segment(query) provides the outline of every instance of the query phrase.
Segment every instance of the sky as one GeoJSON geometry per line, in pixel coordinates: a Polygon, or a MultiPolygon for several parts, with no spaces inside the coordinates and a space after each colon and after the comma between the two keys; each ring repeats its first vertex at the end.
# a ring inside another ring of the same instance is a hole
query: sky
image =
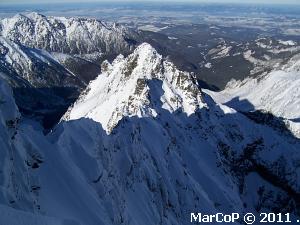
{"type": "MultiPolygon", "coordinates": [[[[250,0],[165,0],[162,2],[170,2],[174,1],[179,2],[210,2],[229,3],[249,3],[270,4],[296,4],[300,5],[300,0],[250,0]]],[[[16,4],[37,3],[51,3],[58,2],[62,3],[75,2],[84,2],[81,0],[0,0],[0,3],[9,4],[16,4]]],[[[145,2],[145,1],[149,2],[153,1],[154,2],[161,2],[161,0],[124,0],[126,1],[118,0],[89,0],[86,2],[124,2],[128,1],[133,2],[145,2]]]]}

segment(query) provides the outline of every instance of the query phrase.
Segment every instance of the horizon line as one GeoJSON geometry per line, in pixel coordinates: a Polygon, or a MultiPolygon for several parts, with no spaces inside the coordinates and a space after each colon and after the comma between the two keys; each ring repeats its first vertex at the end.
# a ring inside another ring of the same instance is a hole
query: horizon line
{"type": "Polygon", "coordinates": [[[300,1],[299,3],[289,2],[281,3],[283,2],[276,2],[272,3],[264,2],[259,1],[259,2],[254,1],[252,2],[238,2],[235,0],[231,0],[227,2],[223,2],[219,0],[215,0],[211,1],[207,0],[199,0],[201,1],[193,0],[175,0],[173,1],[171,0],[163,2],[163,3],[158,0],[127,0],[123,1],[119,0],[114,1],[106,0],[89,0],[85,2],[83,2],[80,0],[74,0],[63,2],[64,1],[53,0],[55,1],[47,2],[10,2],[0,1],[0,5],[44,5],[63,4],[92,4],[99,3],[97,4],[105,3],[116,4],[133,3],[137,4],[150,3],[169,4],[172,3],[179,4],[177,3],[184,4],[220,4],[227,5],[225,4],[247,5],[266,5],[270,6],[274,5],[279,6],[279,5],[286,6],[286,5],[291,6],[300,6],[300,1]]]}

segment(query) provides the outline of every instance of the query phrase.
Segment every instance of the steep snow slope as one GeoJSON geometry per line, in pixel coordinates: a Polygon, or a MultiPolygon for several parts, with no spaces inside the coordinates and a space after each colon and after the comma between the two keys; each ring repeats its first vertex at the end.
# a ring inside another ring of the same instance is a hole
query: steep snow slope
{"type": "Polygon", "coordinates": [[[73,54],[104,53],[119,53],[126,50],[129,51],[132,43],[134,34],[125,28],[116,24],[110,25],[106,24],[103,22],[93,19],[75,18],[49,17],[36,13],[29,13],[27,14],[18,14],[11,18],[6,18],[0,21],[1,35],[15,42],[31,47],[43,49],[53,52],[60,52],[73,54]]]}
{"type": "Polygon", "coordinates": [[[11,86],[18,87],[24,87],[29,86],[37,88],[44,87],[48,87],[71,86],[75,86],[82,87],[83,84],[78,77],[76,77],[65,68],[56,61],[48,52],[41,50],[26,47],[15,43],[4,38],[0,36],[0,70],[8,75],[4,78],[13,85],[11,86]]]}
{"type": "MultiPolygon", "coordinates": [[[[215,201],[221,202],[223,206],[217,206],[225,212],[229,207],[239,211],[242,205],[230,178],[223,175],[222,169],[218,168],[215,163],[216,157],[212,146],[203,143],[203,140],[193,138],[197,133],[192,129],[188,132],[180,126],[191,126],[198,121],[200,115],[191,117],[190,123],[186,124],[189,117],[184,113],[179,113],[177,118],[172,119],[172,112],[161,107],[159,98],[162,81],[156,80],[151,86],[151,92],[148,97],[152,96],[151,101],[154,107],[163,118],[155,122],[154,118],[148,119],[131,117],[132,121],[120,133],[109,136],[99,123],[88,119],[84,119],[62,123],[47,138],[43,135],[38,125],[28,120],[19,120],[19,114],[12,97],[10,89],[2,82],[1,95],[4,103],[1,118],[2,155],[2,174],[5,175],[0,193],[0,203],[19,210],[13,210],[5,207],[3,211],[15,216],[13,218],[5,217],[0,218],[1,223],[14,223],[22,216],[25,222],[32,223],[38,219],[47,224],[52,224],[50,217],[55,218],[63,224],[86,224],[90,225],[101,224],[189,224],[189,212],[197,209],[208,212],[217,212],[215,201]],[[203,145],[203,150],[201,154],[196,153],[199,145],[203,145]],[[191,147],[188,152],[184,152],[184,146],[189,143],[191,147]],[[14,110],[8,118],[7,109],[14,110]],[[186,164],[191,160],[195,162],[190,165],[186,164]],[[177,120],[177,125],[172,125],[177,120]],[[187,135],[186,139],[181,138],[187,135]],[[213,193],[223,193],[218,195],[213,193]]],[[[182,90],[182,99],[188,99],[190,93],[182,90]]],[[[140,50],[147,49],[154,51],[149,45],[140,46],[140,50]]],[[[188,101],[181,105],[192,104],[188,101]]],[[[196,93],[200,94],[199,89],[196,93]]]]}
{"type": "Polygon", "coordinates": [[[279,70],[275,70],[267,74],[263,74],[259,77],[255,79],[250,78],[240,82],[233,82],[227,86],[225,90],[219,93],[209,92],[217,102],[227,105],[240,111],[246,112],[260,110],[271,113],[278,117],[282,118],[289,128],[296,136],[300,137],[300,71],[299,73],[300,63],[299,56],[295,56],[285,65],[279,70]]]}
{"type": "MultiPolygon", "coordinates": [[[[223,105],[216,105],[209,96],[201,93],[192,75],[178,71],[172,64],[166,61],[148,44],[143,44],[137,48],[135,52],[126,58],[118,57],[110,66],[107,62],[103,65],[106,69],[99,77],[88,86],[74,106],[69,109],[64,118],[71,121],[60,126],[61,131],[60,145],[67,146],[70,139],[76,140],[83,137],[91,143],[99,142],[89,135],[95,133],[102,136],[103,143],[87,149],[94,149],[97,153],[100,146],[100,160],[106,159],[101,164],[107,166],[102,169],[109,171],[113,170],[112,179],[120,185],[123,175],[125,166],[131,175],[132,171],[141,171],[142,160],[153,163],[163,175],[163,180],[173,179],[174,174],[181,174],[180,169],[183,165],[189,177],[183,182],[181,176],[176,176],[176,180],[187,185],[189,191],[189,178],[193,179],[198,184],[211,201],[218,205],[219,210],[229,209],[250,211],[276,210],[291,207],[295,213],[299,193],[298,168],[293,166],[299,158],[298,150],[299,140],[292,137],[287,137],[265,126],[256,124],[234,110],[223,105]],[[92,133],[94,121],[101,123],[103,128],[92,133]],[[119,161],[123,162],[121,169],[114,169],[119,161]],[[176,154],[180,160],[169,159],[170,155],[176,154]],[[136,153],[144,155],[146,159],[141,156],[137,163],[136,153]],[[221,195],[216,199],[215,192],[227,194],[221,195]],[[228,202],[228,197],[234,202],[235,207],[228,202]],[[213,165],[219,165],[222,169],[217,168],[213,165]],[[125,154],[120,160],[120,154],[125,154]],[[283,201],[276,201],[279,197],[283,201]],[[287,205],[281,203],[288,201],[287,205]],[[258,191],[263,187],[263,192],[258,191]]],[[[171,203],[171,211],[176,210],[183,216],[183,208],[172,196],[171,203]]],[[[175,182],[168,186],[175,193],[181,193],[189,199],[190,193],[179,191],[175,182]]],[[[100,175],[97,181],[105,185],[108,181],[100,175]]],[[[170,211],[164,224],[174,217],[170,211]]],[[[70,148],[71,158],[76,157],[76,153],[70,148]]],[[[123,194],[128,187],[120,186],[123,194]]],[[[133,178],[129,177],[126,182],[133,183],[133,178]]],[[[148,195],[137,188],[142,192],[137,196],[144,196],[148,195]]],[[[204,203],[205,207],[197,206],[204,210],[209,206],[204,203]]],[[[187,219],[177,220],[184,224],[187,219]]],[[[82,171],[90,171],[86,168],[82,167],[82,171]]],[[[159,200],[166,203],[165,208],[168,204],[164,199],[159,200]]],[[[133,200],[125,198],[128,203],[133,200]]],[[[125,202],[122,208],[127,209],[125,202]]],[[[128,220],[136,217],[131,215],[128,220]]],[[[199,195],[197,199],[204,199],[199,195]]],[[[187,209],[192,210],[188,204],[187,209]]],[[[151,180],[158,178],[147,178],[151,180]]]]}
{"type": "Polygon", "coordinates": [[[1,119],[5,121],[14,120],[20,117],[20,115],[17,109],[17,107],[14,101],[14,99],[10,88],[1,78],[0,87],[0,94],[1,92],[0,99],[1,119]]]}
{"type": "Polygon", "coordinates": [[[206,107],[196,82],[191,75],[177,70],[172,63],[165,61],[149,44],[141,44],[135,52],[126,58],[119,57],[110,65],[105,63],[107,70],[89,85],[87,89],[64,118],[73,120],[57,127],[53,134],[60,133],[57,145],[64,146],[69,158],[77,162],[82,172],[92,179],[100,198],[110,202],[111,216],[115,223],[136,224],[189,224],[189,212],[196,210],[207,212],[216,212],[216,202],[220,203],[219,210],[226,211],[232,209],[240,211],[242,207],[242,203],[230,176],[226,176],[216,163],[216,151],[213,144],[208,143],[202,138],[200,133],[202,120],[200,109],[205,115],[206,107]],[[84,140],[79,149],[74,149],[78,139],[84,140]],[[83,152],[87,152],[88,156],[82,156],[83,152]],[[85,117],[79,120],[75,119],[85,117]],[[91,159],[97,157],[97,160],[91,159]]]}
{"type": "Polygon", "coordinates": [[[106,221],[105,211],[96,194],[88,184],[82,181],[86,179],[79,174],[74,173],[72,163],[68,164],[68,159],[64,157],[56,146],[50,143],[44,135],[39,125],[33,122],[22,119],[12,96],[12,92],[5,82],[1,78],[0,83],[0,135],[1,163],[0,204],[5,206],[0,206],[1,210],[0,224],[20,224],[20,221],[25,224],[103,224],[107,224],[106,221]],[[59,219],[48,218],[48,216],[57,218],[59,219]],[[10,209],[10,207],[17,209],[17,210],[10,209]]]}
{"type": "Polygon", "coordinates": [[[72,100],[78,96],[81,88],[85,86],[85,84],[80,77],[76,76],[63,66],[46,51],[26,47],[10,41],[0,36],[0,76],[8,82],[14,89],[14,93],[17,103],[20,108],[22,113],[38,115],[41,117],[46,116],[50,122],[50,118],[46,114],[55,114],[60,111],[67,108],[72,100]]]}
{"type": "Polygon", "coordinates": [[[14,223],[20,216],[30,223],[39,219],[46,224],[69,224],[96,225],[100,224],[111,225],[121,224],[132,225],[155,225],[159,224],[186,225],[190,224],[190,212],[215,213],[249,212],[286,211],[298,216],[300,189],[298,163],[300,159],[298,150],[300,146],[299,140],[283,136],[266,126],[256,124],[243,115],[228,107],[214,102],[209,95],[202,93],[192,75],[178,70],[161,56],[149,44],[143,44],[132,54],[125,58],[120,56],[111,65],[104,63],[104,73],[89,85],[81,97],[65,116],[65,120],[75,115],[73,119],[62,122],[46,137],[38,124],[20,117],[9,88],[0,79],[0,95],[3,100],[0,106],[1,172],[0,204],[5,206],[3,210],[14,217],[0,217],[0,224],[14,223]],[[102,77],[105,88],[106,93],[100,90],[102,77]],[[106,101],[111,102],[110,109],[105,105],[106,101]],[[90,111],[84,111],[83,106],[88,107],[90,111]]]}

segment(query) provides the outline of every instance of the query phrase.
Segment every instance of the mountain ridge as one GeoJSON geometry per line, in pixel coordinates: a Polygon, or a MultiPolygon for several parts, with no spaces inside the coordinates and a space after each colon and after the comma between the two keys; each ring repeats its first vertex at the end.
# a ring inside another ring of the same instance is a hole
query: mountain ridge
{"type": "Polygon", "coordinates": [[[1,35],[15,42],[20,43],[29,47],[33,47],[47,50],[53,52],[58,52],[74,54],[87,54],[95,52],[100,53],[105,53],[110,52],[111,54],[120,52],[120,48],[130,50],[130,45],[126,43],[134,33],[124,27],[115,24],[111,25],[105,24],[101,21],[95,19],[77,18],[51,17],[47,17],[41,14],[34,12],[26,14],[18,14],[11,18],[2,19],[0,23],[1,30],[1,35]]]}

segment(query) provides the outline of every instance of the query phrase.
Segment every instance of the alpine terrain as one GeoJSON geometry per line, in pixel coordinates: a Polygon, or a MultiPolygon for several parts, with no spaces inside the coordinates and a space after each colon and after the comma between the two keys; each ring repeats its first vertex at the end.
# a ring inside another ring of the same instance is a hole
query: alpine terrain
{"type": "MultiPolygon", "coordinates": [[[[161,55],[149,44],[142,43],[128,56],[120,55],[112,62],[104,61],[101,66],[101,72],[84,90],[51,131],[44,135],[44,128],[34,118],[21,115],[12,91],[7,82],[11,83],[9,71],[3,71],[0,86],[0,147],[1,151],[0,184],[0,223],[12,225],[31,224],[96,225],[100,224],[157,225],[175,225],[190,224],[190,214],[200,212],[204,214],[225,213],[240,213],[253,212],[256,216],[261,212],[290,212],[292,218],[299,218],[299,209],[300,183],[299,179],[300,141],[291,131],[282,125],[278,130],[266,123],[258,123],[247,114],[228,104],[223,104],[216,93],[200,90],[195,74],[178,70],[174,64],[161,55]]],[[[24,56],[16,47],[26,43],[24,37],[16,37],[20,43],[16,43],[5,35],[3,43],[24,56]]],[[[50,37],[51,51],[81,51],[78,45],[70,50],[72,45],[67,44],[65,49],[60,49],[50,37]]],[[[60,30],[70,22],[63,19],[53,19],[51,28],[60,30]]],[[[75,76],[66,74],[64,79],[76,82],[82,82],[79,76],[75,76]]],[[[44,54],[43,62],[54,58],[41,50],[40,55],[44,54]]],[[[272,73],[259,82],[266,82],[271,85],[272,73]]],[[[35,39],[29,42],[50,50],[35,39]]],[[[2,28],[2,33],[7,34],[7,28],[2,28]]],[[[244,224],[241,220],[235,224],[244,224]]],[[[281,119],[273,116],[274,120],[281,119]]]]}
{"type": "Polygon", "coordinates": [[[278,68],[274,69],[268,73],[262,73],[256,78],[247,77],[247,78],[241,81],[232,80],[223,91],[216,93],[217,92],[205,91],[211,94],[217,102],[219,102],[235,109],[245,114],[257,122],[267,124],[276,129],[283,129],[287,128],[295,136],[299,138],[300,136],[300,113],[299,109],[300,105],[300,71],[299,73],[300,65],[299,54],[293,57],[285,64],[278,68]]]}

